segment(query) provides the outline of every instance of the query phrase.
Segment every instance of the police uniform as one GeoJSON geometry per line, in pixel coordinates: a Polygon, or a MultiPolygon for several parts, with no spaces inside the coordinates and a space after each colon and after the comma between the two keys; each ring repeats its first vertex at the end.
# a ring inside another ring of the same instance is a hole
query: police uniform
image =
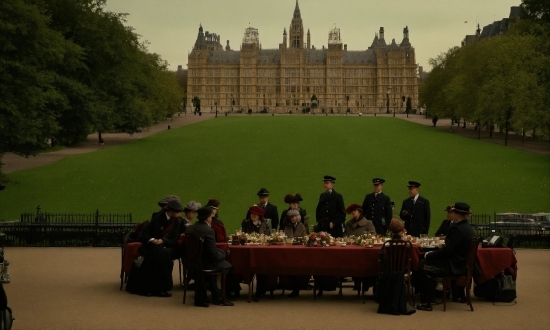
{"type": "MultiPolygon", "coordinates": [[[[373,193],[375,192],[366,195],[362,205],[363,214],[367,220],[371,220],[376,228],[376,234],[385,235],[387,231],[387,227],[393,216],[393,212],[390,197],[386,195],[382,192],[378,193],[373,193]]],[[[373,185],[383,184],[386,180],[378,178],[372,179],[373,185]]]]}
{"type": "MultiPolygon", "coordinates": [[[[329,233],[334,237],[343,237],[343,230],[342,226],[345,221],[345,209],[343,197],[341,194],[332,189],[321,194],[319,200],[316,210],[317,230],[320,231],[324,231],[329,233]],[[330,228],[331,221],[333,224],[333,229],[330,228]]],[[[335,182],[335,178],[331,176],[325,176],[323,181],[330,181],[335,182]]]]}
{"type": "MultiPolygon", "coordinates": [[[[418,237],[422,234],[428,234],[431,216],[429,200],[419,195],[408,198],[403,201],[400,213],[400,217],[405,223],[405,228],[409,235],[418,237]]],[[[414,181],[409,181],[408,188],[414,187],[417,188],[422,184],[414,181]]]]}

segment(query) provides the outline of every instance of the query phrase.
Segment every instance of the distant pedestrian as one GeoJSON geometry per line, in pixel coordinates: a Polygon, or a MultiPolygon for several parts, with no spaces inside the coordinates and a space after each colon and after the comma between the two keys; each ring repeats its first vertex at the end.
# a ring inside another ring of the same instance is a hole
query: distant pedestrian
{"type": "Polygon", "coordinates": [[[170,124],[169,126],[168,124],[168,130],[172,129],[171,128],[170,124]]]}
{"type": "Polygon", "coordinates": [[[435,115],[432,119],[433,127],[436,127],[436,124],[438,120],[438,117],[436,116],[435,115]]]}

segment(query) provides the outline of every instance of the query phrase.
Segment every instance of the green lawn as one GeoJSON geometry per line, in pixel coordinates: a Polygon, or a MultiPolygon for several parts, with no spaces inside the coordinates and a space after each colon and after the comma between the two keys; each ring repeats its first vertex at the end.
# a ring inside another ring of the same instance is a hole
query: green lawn
{"type": "Polygon", "coordinates": [[[342,193],[346,204],[361,203],[366,193],[371,191],[371,179],[378,176],[386,179],[385,191],[396,203],[396,214],[407,195],[407,180],[422,182],[421,194],[431,200],[433,219],[432,234],[443,219],[445,205],[461,200],[469,203],[476,214],[511,211],[526,212],[550,211],[550,156],[539,155],[459,136],[436,129],[392,118],[359,117],[285,116],[268,117],[229,116],[215,119],[164,132],[129,144],[66,158],[54,164],[10,174],[10,178],[18,182],[0,193],[0,219],[13,220],[22,212],[32,212],[39,203],[46,212],[93,212],[96,208],[103,212],[132,212],[136,221],[148,219],[158,208],[156,202],[166,194],[177,194],[185,201],[196,200],[204,203],[210,196],[221,199],[220,216],[232,233],[238,226],[248,207],[257,201],[256,193],[262,186],[271,191],[271,201],[281,210],[287,206],[283,202],[284,194],[301,192],[304,198],[302,205],[314,217],[315,206],[322,189],[322,178],[326,173],[337,177],[336,189],[342,193]]]}

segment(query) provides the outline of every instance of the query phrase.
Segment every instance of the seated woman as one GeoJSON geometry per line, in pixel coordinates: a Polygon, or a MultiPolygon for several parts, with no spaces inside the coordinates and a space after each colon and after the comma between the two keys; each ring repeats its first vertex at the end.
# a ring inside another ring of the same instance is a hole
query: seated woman
{"type": "Polygon", "coordinates": [[[397,240],[402,240],[404,235],[406,235],[407,232],[405,228],[403,223],[399,219],[393,218],[390,223],[388,227],[388,231],[392,234],[392,239],[397,240]]]}
{"type": "Polygon", "coordinates": [[[452,206],[448,205],[445,210],[446,214],[446,219],[442,222],[435,235],[437,237],[442,236],[446,236],[449,231],[451,225],[452,219],[452,206]]]}
{"type": "Polygon", "coordinates": [[[284,220],[282,221],[285,223],[284,230],[285,235],[289,238],[299,237],[303,237],[307,235],[305,227],[301,221],[301,217],[299,211],[295,209],[292,209],[287,212],[284,220]]]}
{"type": "Polygon", "coordinates": [[[178,201],[171,201],[167,204],[164,212],[157,213],[143,231],[140,240],[143,245],[140,252],[143,257],[141,265],[134,265],[130,274],[126,288],[127,291],[146,296],[170,297],[171,293],[168,292],[173,288],[172,276],[173,264],[172,260],[177,259],[177,244],[180,233],[182,220],[179,214],[184,210],[178,201]]]}
{"type": "Polygon", "coordinates": [[[226,230],[223,222],[219,218],[219,209],[220,201],[217,199],[209,199],[206,206],[210,206],[213,210],[211,226],[215,233],[215,238],[217,243],[227,243],[228,241],[226,230]]]}
{"type": "Polygon", "coordinates": [[[283,211],[281,215],[281,220],[279,230],[284,230],[285,224],[285,220],[287,213],[291,210],[298,210],[301,218],[301,222],[304,226],[306,230],[306,234],[309,234],[309,228],[307,220],[307,214],[306,210],[300,207],[300,202],[304,200],[298,192],[296,195],[287,194],[284,199],[285,203],[289,204],[289,208],[283,211]]]}
{"type": "Polygon", "coordinates": [[[354,203],[348,206],[345,213],[352,215],[352,219],[347,222],[345,226],[345,236],[358,236],[369,233],[376,235],[376,231],[374,225],[371,220],[367,220],[362,213],[362,206],[354,203]]]}
{"type": "Polygon", "coordinates": [[[268,225],[266,220],[264,217],[265,211],[261,207],[254,205],[249,208],[248,210],[250,214],[249,218],[242,221],[241,228],[243,232],[248,234],[255,233],[269,235],[271,235],[271,229],[268,225]]]}
{"type": "Polygon", "coordinates": [[[198,203],[194,201],[191,201],[187,203],[183,210],[184,214],[184,215],[183,219],[185,228],[193,224],[192,223],[192,222],[196,215],[198,210],[202,207],[201,203],[198,203]]]}

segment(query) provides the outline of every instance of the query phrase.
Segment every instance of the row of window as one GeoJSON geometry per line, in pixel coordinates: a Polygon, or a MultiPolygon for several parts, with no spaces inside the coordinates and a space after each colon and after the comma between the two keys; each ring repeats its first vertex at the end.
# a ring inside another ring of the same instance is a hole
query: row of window
{"type": "MultiPolygon", "coordinates": [[[[325,77],[325,72],[330,77],[347,77],[352,78],[373,77],[377,77],[377,69],[371,69],[314,69],[285,68],[283,72],[285,77],[325,77]]],[[[383,77],[416,77],[416,69],[381,69],[379,74],[383,77]]],[[[239,76],[239,69],[207,69],[206,72],[208,77],[235,77],[239,76]]],[[[277,69],[256,69],[256,76],[261,77],[279,77],[281,71],[277,69]]],[[[250,77],[254,77],[255,68],[240,68],[241,76],[250,77]]],[[[202,78],[200,74],[201,70],[195,69],[189,69],[189,77],[195,80],[202,78]]]]}

